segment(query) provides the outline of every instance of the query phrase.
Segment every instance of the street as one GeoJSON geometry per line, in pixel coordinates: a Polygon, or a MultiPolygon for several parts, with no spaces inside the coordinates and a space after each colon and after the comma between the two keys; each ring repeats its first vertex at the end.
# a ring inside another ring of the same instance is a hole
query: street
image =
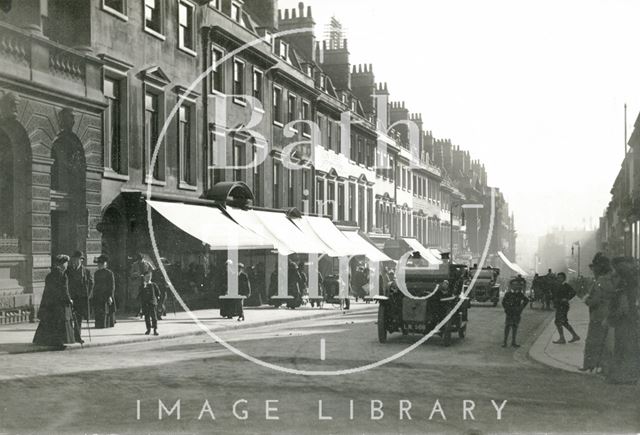
{"type": "MultiPolygon", "coordinates": [[[[550,368],[529,360],[527,350],[550,314],[527,309],[520,327],[521,349],[500,348],[503,316],[502,309],[475,305],[471,311],[468,337],[446,349],[436,337],[400,359],[370,371],[345,376],[304,376],[287,374],[260,367],[231,353],[205,336],[190,337],[66,351],[2,355],[0,432],[73,433],[316,433],[531,432],[637,432],[640,428],[640,410],[637,387],[608,386],[595,376],[578,375],[550,368]]],[[[357,367],[388,357],[416,341],[419,336],[392,335],[385,345],[377,343],[375,305],[367,311],[221,333],[221,337],[248,354],[282,367],[309,370],[334,370],[357,367]],[[325,339],[325,361],[321,360],[321,339],[325,339]]]]}

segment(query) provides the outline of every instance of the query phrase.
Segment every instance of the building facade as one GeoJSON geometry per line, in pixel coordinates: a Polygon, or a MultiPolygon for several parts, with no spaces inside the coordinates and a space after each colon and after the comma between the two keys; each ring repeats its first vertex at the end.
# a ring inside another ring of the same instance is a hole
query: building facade
{"type": "MultiPolygon", "coordinates": [[[[426,246],[453,251],[462,259],[471,261],[479,256],[488,232],[489,192],[485,167],[447,140],[437,139],[425,128],[420,114],[410,112],[403,102],[391,101],[388,84],[376,82],[373,65],[351,65],[348,41],[337,28],[325,42],[316,40],[311,6],[281,11],[274,0],[92,0],[69,7],[65,0],[20,0],[0,12],[0,151],[2,204],[10,204],[0,212],[0,296],[29,295],[37,305],[53,255],[83,250],[90,266],[101,252],[108,253],[120,287],[126,287],[128,266],[137,252],[151,252],[145,198],[149,190],[155,199],[207,204],[216,183],[241,180],[252,190],[254,207],[293,208],[330,217],[336,222],[357,227],[379,245],[390,237],[415,237],[426,246]],[[462,205],[471,202],[485,205],[484,209],[463,211],[462,205]]],[[[171,262],[190,262],[207,255],[207,247],[173,230],[165,221],[153,218],[161,237],[154,238],[161,252],[171,252],[171,262]]],[[[504,197],[500,196],[497,228],[491,248],[515,257],[515,227],[504,197]]]]}

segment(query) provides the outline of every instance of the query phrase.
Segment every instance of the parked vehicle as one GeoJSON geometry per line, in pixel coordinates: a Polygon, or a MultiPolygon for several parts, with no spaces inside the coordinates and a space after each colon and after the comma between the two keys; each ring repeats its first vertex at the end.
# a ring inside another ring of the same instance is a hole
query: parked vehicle
{"type": "Polygon", "coordinates": [[[454,313],[450,318],[436,333],[441,337],[444,346],[450,346],[452,339],[452,334],[457,333],[460,339],[465,337],[467,328],[467,311],[470,303],[466,300],[456,309],[460,299],[466,266],[455,264],[451,264],[447,261],[437,266],[431,266],[422,258],[418,252],[414,252],[404,266],[404,280],[409,294],[422,299],[414,299],[407,296],[403,293],[395,282],[390,285],[383,296],[374,296],[379,301],[378,320],[378,338],[381,343],[386,342],[388,333],[400,332],[404,335],[414,333],[428,334],[435,328],[455,309],[454,313]]]}
{"type": "MultiPolygon", "coordinates": [[[[469,300],[484,303],[491,302],[495,308],[499,302],[500,294],[500,286],[498,282],[498,277],[500,273],[500,269],[498,268],[486,267],[481,269],[472,289],[471,290],[468,295],[469,300]]],[[[464,285],[463,291],[466,291],[477,271],[477,268],[471,268],[468,272],[468,276],[464,285]]]]}

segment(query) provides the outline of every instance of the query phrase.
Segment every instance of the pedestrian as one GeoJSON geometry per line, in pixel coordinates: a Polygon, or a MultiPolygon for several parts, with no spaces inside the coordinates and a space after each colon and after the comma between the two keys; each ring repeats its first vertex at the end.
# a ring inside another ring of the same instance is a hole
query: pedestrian
{"type": "Polygon", "coordinates": [[[533,308],[533,302],[540,302],[542,305],[544,302],[542,283],[542,279],[537,272],[532,279],[531,292],[531,298],[530,296],[531,304],[531,308],[533,308]]]}
{"type": "Polygon", "coordinates": [[[70,296],[68,288],[68,280],[66,272],[70,258],[66,255],[57,255],[54,260],[54,264],[51,271],[45,278],[45,285],[37,316],[40,321],[33,339],[33,343],[38,345],[51,346],[63,349],[65,344],[75,343],[75,333],[72,318],[72,306],[73,302],[70,296]]]}
{"type": "Polygon", "coordinates": [[[554,296],[555,318],[555,324],[560,338],[552,343],[557,344],[566,344],[563,328],[571,333],[572,337],[569,341],[569,343],[577,342],[580,338],[568,321],[568,314],[570,307],[570,300],[575,297],[576,293],[574,289],[566,281],[566,275],[563,271],[557,274],[558,284],[556,292],[554,296]]]}
{"type": "Polygon", "coordinates": [[[303,260],[298,263],[298,271],[299,281],[298,286],[299,286],[301,298],[308,297],[308,277],[305,271],[305,264],[303,260]]]}
{"type": "MultiPolygon", "coordinates": [[[[246,299],[250,298],[252,293],[251,288],[249,277],[245,271],[245,267],[243,263],[238,263],[238,292],[240,296],[244,296],[246,299]]],[[[244,321],[245,319],[243,307],[244,299],[239,299],[239,308],[238,321],[244,321]]]]}
{"type": "Polygon", "coordinates": [[[511,330],[511,346],[515,348],[521,347],[517,343],[517,331],[521,318],[521,314],[529,301],[521,290],[517,290],[513,286],[509,286],[508,290],[504,295],[502,303],[506,316],[505,321],[504,338],[502,347],[507,347],[509,333],[511,330]]]}
{"type": "Polygon", "coordinates": [[[81,251],[75,251],[71,257],[69,266],[66,271],[68,282],[69,294],[74,302],[73,307],[73,312],[75,320],[74,328],[75,332],[75,341],[81,343],[85,343],[81,336],[82,320],[89,320],[89,295],[93,287],[93,283],[91,274],[87,268],[83,264],[85,257],[81,251]]]}
{"type": "Polygon", "coordinates": [[[289,261],[288,266],[288,274],[287,279],[288,295],[294,297],[287,302],[287,308],[294,309],[300,306],[302,302],[302,296],[300,288],[300,284],[301,280],[297,264],[293,261],[289,261]]]}
{"type": "Polygon", "coordinates": [[[136,301],[139,301],[138,292],[143,283],[143,276],[148,270],[153,271],[155,268],[151,263],[144,258],[143,254],[139,252],[134,256],[134,261],[131,266],[129,277],[129,284],[128,288],[129,292],[128,298],[128,302],[132,308],[137,306],[136,301]]]}
{"type": "Polygon", "coordinates": [[[585,345],[583,363],[581,371],[600,371],[605,363],[604,353],[605,341],[607,337],[607,327],[605,323],[608,312],[608,299],[614,292],[614,286],[611,272],[610,259],[600,251],[594,257],[589,267],[593,274],[595,280],[591,288],[584,301],[589,308],[589,323],[585,345]]]}
{"type": "Polygon", "coordinates": [[[144,316],[146,328],[145,335],[149,335],[152,328],[155,336],[159,335],[157,331],[157,316],[156,311],[159,298],[159,289],[156,283],[152,282],[152,270],[147,270],[143,276],[143,282],[139,288],[138,299],[140,306],[140,311],[144,316]]]}
{"type": "Polygon", "coordinates": [[[638,315],[636,307],[638,288],[638,270],[633,258],[627,257],[619,257],[612,260],[612,265],[614,272],[615,292],[609,303],[607,322],[609,327],[609,333],[613,335],[613,347],[609,365],[606,372],[606,379],[609,384],[636,384],[640,375],[640,348],[638,340],[638,315]]]}
{"type": "Polygon", "coordinates": [[[261,305],[261,300],[260,287],[258,284],[257,268],[256,265],[252,265],[248,270],[247,274],[249,278],[249,282],[251,291],[249,296],[245,302],[245,306],[251,306],[253,307],[261,305]]]}
{"type": "Polygon", "coordinates": [[[94,285],[91,297],[95,315],[95,328],[97,329],[114,327],[115,323],[115,314],[116,310],[115,301],[115,283],[114,274],[108,268],[108,256],[102,254],[97,259],[97,265],[98,269],[94,275],[94,285]]]}
{"type": "Polygon", "coordinates": [[[552,269],[548,269],[548,273],[543,277],[543,310],[551,310],[551,303],[553,299],[553,295],[555,284],[556,286],[557,279],[555,275],[552,271],[552,269]]]}
{"type": "Polygon", "coordinates": [[[168,285],[161,270],[159,268],[152,271],[152,280],[157,284],[159,291],[159,299],[157,309],[157,319],[158,321],[162,320],[163,316],[166,316],[166,302],[168,291],[169,293],[168,285]]]}

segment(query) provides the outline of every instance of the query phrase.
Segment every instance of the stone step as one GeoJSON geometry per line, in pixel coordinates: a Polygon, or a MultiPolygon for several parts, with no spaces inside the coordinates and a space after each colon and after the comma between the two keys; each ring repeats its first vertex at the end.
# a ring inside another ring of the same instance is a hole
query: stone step
{"type": "Polygon", "coordinates": [[[9,278],[0,278],[0,291],[7,289],[16,288],[22,288],[18,282],[17,280],[9,278]]]}
{"type": "Polygon", "coordinates": [[[11,268],[7,266],[0,266],[0,281],[2,281],[4,279],[10,279],[11,277],[11,268]]]}

